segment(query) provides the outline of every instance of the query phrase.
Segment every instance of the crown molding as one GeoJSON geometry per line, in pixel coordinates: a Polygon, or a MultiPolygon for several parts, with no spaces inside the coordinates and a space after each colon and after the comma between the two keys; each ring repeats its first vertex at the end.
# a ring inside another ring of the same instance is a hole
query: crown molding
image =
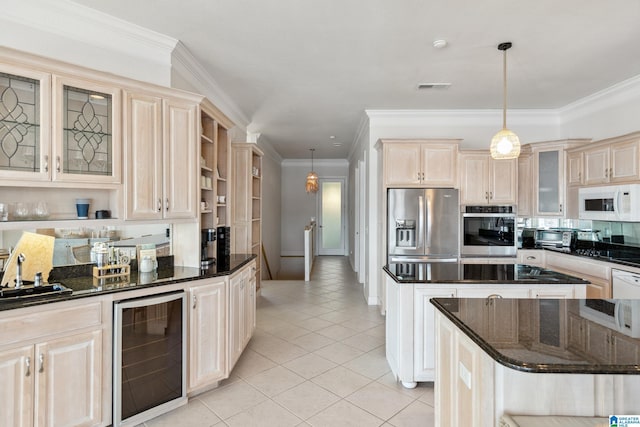
{"type": "Polygon", "coordinates": [[[171,54],[177,42],[174,38],[147,29],[96,10],[67,0],[48,0],[28,1],[25,0],[3,4],[2,19],[49,33],[96,46],[127,53],[135,57],[142,57],[158,62],[166,62],[169,66],[171,54]]]}
{"type": "MultiPolygon", "coordinates": [[[[349,163],[348,159],[314,159],[313,163],[315,169],[319,166],[326,167],[336,166],[341,167],[348,167],[349,163]]],[[[281,163],[283,167],[288,166],[293,166],[310,168],[312,163],[311,159],[284,159],[281,163]]]]}
{"type": "Polygon", "coordinates": [[[203,95],[219,108],[236,125],[246,129],[250,123],[250,120],[224,91],[220,86],[186,47],[182,42],[178,41],[172,53],[172,66],[173,70],[189,81],[199,93],[203,95]]]}

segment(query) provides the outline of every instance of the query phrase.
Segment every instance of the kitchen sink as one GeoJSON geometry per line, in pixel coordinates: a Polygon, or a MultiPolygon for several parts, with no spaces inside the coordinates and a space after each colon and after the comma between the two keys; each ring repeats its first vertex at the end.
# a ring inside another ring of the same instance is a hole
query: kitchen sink
{"type": "Polygon", "coordinates": [[[27,298],[28,299],[40,297],[52,297],[71,294],[73,291],[60,283],[52,283],[39,286],[25,285],[17,289],[9,287],[0,288],[0,300],[17,299],[27,298]]]}

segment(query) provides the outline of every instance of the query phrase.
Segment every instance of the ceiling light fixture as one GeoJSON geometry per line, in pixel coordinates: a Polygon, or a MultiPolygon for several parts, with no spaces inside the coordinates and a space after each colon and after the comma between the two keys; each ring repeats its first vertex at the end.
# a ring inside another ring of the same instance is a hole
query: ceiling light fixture
{"type": "Polygon", "coordinates": [[[517,135],[506,127],[507,95],[507,60],[506,51],[513,46],[511,42],[506,42],[498,45],[498,50],[503,51],[503,92],[504,96],[503,101],[503,126],[501,130],[492,137],[490,149],[491,157],[495,159],[511,159],[519,157],[521,147],[519,139],[517,135]]]}
{"type": "Polygon", "coordinates": [[[319,190],[318,176],[313,170],[313,154],[316,149],[310,149],[311,153],[311,171],[307,175],[306,180],[306,184],[305,188],[307,193],[315,193],[319,190]]]}

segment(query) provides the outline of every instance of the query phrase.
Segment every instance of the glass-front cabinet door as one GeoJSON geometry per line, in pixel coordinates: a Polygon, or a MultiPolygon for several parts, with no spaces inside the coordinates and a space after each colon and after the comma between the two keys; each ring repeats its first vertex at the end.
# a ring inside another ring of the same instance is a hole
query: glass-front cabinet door
{"type": "Polygon", "coordinates": [[[87,81],[53,76],[53,116],[54,130],[53,134],[54,156],[52,167],[52,180],[59,181],[98,183],[111,183],[116,184],[121,182],[121,97],[119,89],[87,81]]]}
{"type": "Polygon", "coordinates": [[[0,179],[24,181],[40,180],[45,181],[50,179],[50,97],[51,79],[50,74],[44,73],[0,63],[0,179]]]}

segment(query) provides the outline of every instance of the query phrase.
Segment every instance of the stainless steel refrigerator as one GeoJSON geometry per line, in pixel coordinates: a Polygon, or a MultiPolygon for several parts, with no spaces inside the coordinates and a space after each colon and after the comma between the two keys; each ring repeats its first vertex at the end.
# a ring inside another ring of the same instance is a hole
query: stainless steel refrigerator
{"type": "Polygon", "coordinates": [[[398,263],[420,261],[440,262],[457,261],[459,257],[459,194],[457,189],[443,189],[388,189],[387,209],[388,249],[388,263],[398,263]]]}

